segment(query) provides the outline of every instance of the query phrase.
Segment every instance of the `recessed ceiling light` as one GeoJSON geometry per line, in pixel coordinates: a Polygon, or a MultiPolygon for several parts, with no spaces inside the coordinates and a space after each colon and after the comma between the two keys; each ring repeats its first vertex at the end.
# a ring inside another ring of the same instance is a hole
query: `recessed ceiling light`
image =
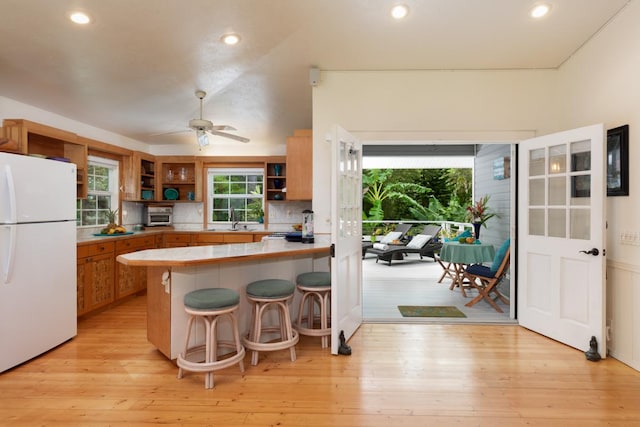
{"type": "Polygon", "coordinates": [[[77,12],[71,12],[69,15],[69,19],[73,22],[77,24],[84,25],[88,24],[92,21],[89,15],[83,12],[75,11],[77,12]]]}
{"type": "Polygon", "coordinates": [[[222,40],[225,44],[230,45],[234,45],[240,42],[240,37],[236,34],[230,33],[232,34],[227,34],[222,36],[222,40]]]}
{"type": "Polygon", "coordinates": [[[400,4],[395,6],[391,9],[391,16],[396,19],[402,19],[407,16],[409,12],[409,8],[405,5],[404,4],[400,4]]]}
{"type": "Polygon", "coordinates": [[[536,6],[531,10],[530,15],[533,18],[539,19],[545,16],[549,13],[551,6],[543,3],[536,6]]]}

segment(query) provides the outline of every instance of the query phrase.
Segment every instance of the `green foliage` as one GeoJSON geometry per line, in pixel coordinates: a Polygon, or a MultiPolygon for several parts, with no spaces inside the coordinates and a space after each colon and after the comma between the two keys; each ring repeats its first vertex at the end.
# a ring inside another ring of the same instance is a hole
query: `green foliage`
{"type": "MultiPolygon", "coordinates": [[[[471,169],[371,169],[363,171],[363,220],[380,221],[387,219],[435,221],[444,220],[465,222],[466,207],[471,201],[471,169]]],[[[376,226],[375,222],[372,227],[376,226]]]]}

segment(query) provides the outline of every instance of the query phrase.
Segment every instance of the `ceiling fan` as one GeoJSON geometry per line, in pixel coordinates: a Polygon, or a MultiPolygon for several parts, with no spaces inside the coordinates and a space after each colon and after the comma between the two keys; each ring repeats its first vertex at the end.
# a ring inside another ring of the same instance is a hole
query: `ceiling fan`
{"type": "MultiPolygon", "coordinates": [[[[197,141],[199,146],[201,147],[209,145],[209,141],[207,133],[213,135],[228,138],[245,143],[249,142],[251,139],[221,131],[237,131],[234,127],[226,125],[215,125],[209,120],[203,119],[202,115],[203,107],[203,100],[206,96],[206,92],[198,89],[195,93],[196,97],[200,100],[200,117],[197,119],[193,119],[189,121],[188,127],[192,130],[196,132],[197,141]]],[[[185,131],[177,131],[181,133],[185,131]]],[[[170,132],[174,134],[178,132],[170,132]]]]}

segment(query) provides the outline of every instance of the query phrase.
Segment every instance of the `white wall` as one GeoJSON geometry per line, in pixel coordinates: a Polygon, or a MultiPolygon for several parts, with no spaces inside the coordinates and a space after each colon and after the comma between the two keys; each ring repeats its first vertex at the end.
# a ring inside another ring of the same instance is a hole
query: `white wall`
{"type": "MultiPolygon", "coordinates": [[[[435,140],[504,141],[515,141],[531,136],[603,122],[608,129],[629,123],[630,127],[630,197],[607,197],[608,220],[607,257],[607,318],[612,328],[609,349],[612,356],[640,370],[640,246],[619,245],[620,231],[640,232],[638,217],[640,212],[639,171],[634,168],[640,158],[640,146],[634,143],[640,128],[640,52],[637,42],[640,38],[640,2],[631,2],[614,21],[602,30],[558,70],[512,71],[414,71],[402,72],[322,71],[320,82],[313,90],[314,163],[329,165],[330,146],[325,141],[325,134],[332,124],[337,123],[364,140],[431,141],[435,140]]],[[[314,168],[314,207],[317,233],[330,232],[330,172],[328,168],[314,168]]]]}
{"type": "MultiPolygon", "coordinates": [[[[510,142],[533,136],[550,127],[557,127],[553,106],[555,70],[525,70],[521,71],[422,71],[374,72],[322,71],[320,84],[313,89],[314,164],[330,164],[330,146],[323,141],[332,124],[337,123],[363,140],[414,141],[505,141],[510,142]]],[[[330,179],[330,168],[314,168],[314,208],[318,233],[330,232],[330,188],[326,185],[330,179]]]]}

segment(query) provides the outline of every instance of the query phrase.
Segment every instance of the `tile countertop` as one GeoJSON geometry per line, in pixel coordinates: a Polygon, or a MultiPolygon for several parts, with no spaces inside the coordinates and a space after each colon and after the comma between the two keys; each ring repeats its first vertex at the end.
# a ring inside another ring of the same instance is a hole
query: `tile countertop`
{"type": "Polygon", "coordinates": [[[314,253],[329,255],[330,245],[330,236],[315,235],[315,243],[289,242],[283,239],[266,240],[262,242],[204,246],[197,246],[143,250],[117,256],[117,261],[127,265],[138,266],[158,266],[175,267],[241,261],[251,261],[263,259],[314,253]]]}
{"type": "Polygon", "coordinates": [[[131,234],[127,234],[123,235],[117,234],[106,236],[94,236],[95,231],[83,233],[84,232],[79,232],[77,238],[77,243],[93,243],[107,240],[131,238],[162,233],[198,233],[202,232],[213,233],[253,234],[269,234],[279,232],[262,229],[258,230],[241,230],[235,231],[219,229],[219,230],[211,231],[203,228],[199,229],[183,229],[157,228],[149,227],[142,231],[136,231],[131,234]]]}

